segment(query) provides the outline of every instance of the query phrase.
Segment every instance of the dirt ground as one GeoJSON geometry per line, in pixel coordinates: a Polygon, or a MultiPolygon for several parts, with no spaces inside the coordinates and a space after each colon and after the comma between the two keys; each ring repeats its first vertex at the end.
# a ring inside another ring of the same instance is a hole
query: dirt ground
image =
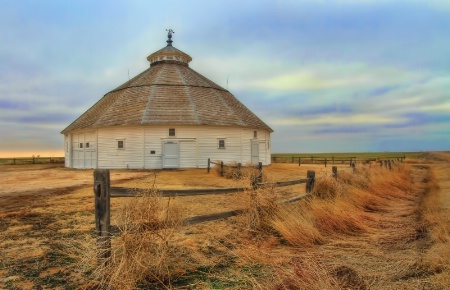
{"type": "MultiPolygon", "coordinates": [[[[27,289],[43,287],[48,288],[62,287],[67,288],[78,288],[80,282],[67,266],[74,263],[74,258],[68,254],[62,241],[74,239],[78,236],[87,235],[94,236],[95,224],[94,220],[93,177],[93,170],[81,170],[65,168],[61,165],[47,164],[31,164],[29,165],[3,165],[0,169],[0,281],[0,289],[27,289]]],[[[204,188],[242,186],[242,182],[221,177],[213,171],[208,175],[205,169],[182,169],[178,170],[111,170],[111,186],[138,187],[155,183],[157,188],[204,188]]],[[[196,197],[178,197],[178,202],[184,205],[183,210],[186,217],[230,210],[239,207],[238,203],[230,202],[231,194],[196,197]]],[[[290,180],[306,177],[306,170],[312,168],[290,164],[275,164],[264,169],[272,180],[290,180]]],[[[304,193],[304,185],[288,186],[281,192],[287,197],[304,193]]],[[[111,201],[113,224],[114,222],[114,213],[124,199],[118,198],[111,201]]],[[[327,170],[318,165],[313,168],[320,174],[325,174],[327,170]]]]}
{"type": "MultiPolygon", "coordinates": [[[[3,165],[0,170],[0,289],[40,289],[44,288],[77,289],[85,282],[78,272],[74,271],[73,266],[76,260],[68,250],[67,241],[75,241],[80,237],[88,235],[94,237],[93,174],[92,170],[67,169],[59,165],[37,165],[3,165]]],[[[184,170],[111,170],[111,182],[113,186],[135,187],[144,182],[150,184],[155,183],[158,188],[196,188],[242,186],[242,182],[230,180],[219,176],[214,172],[207,174],[205,169],[188,169],[184,170]]],[[[183,205],[185,217],[212,213],[239,208],[239,200],[234,194],[196,197],[176,197],[177,202],[183,205]]],[[[320,165],[273,164],[263,169],[268,180],[276,181],[306,178],[306,170],[315,170],[318,177],[331,173],[331,168],[320,165]]],[[[430,153],[425,162],[435,171],[442,193],[442,209],[450,216],[450,152],[443,153],[430,153]]],[[[226,220],[194,226],[190,230],[191,234],[223,231],[223,237],[227,234],[226,227],[231,226],[226,220]]],[[[278,193],[281,199],[305,193],[304,184],[282,188],[278,193]]],[[[334,247],[351,247],[351,242],[338,244],[331,244],[321,250],[332,253],[334,247]]],[[[114,211],[124,199],[118,198],[111,201],[114,223],[114,211]]],[[[357,261],[359,252],[354,249],[348,253],[357,261]]],[[[386,257],[377,252],[372,254],[379,257],[380,264],[386,257]]],[[[195,243],[207,243],[206,239],[195,243]]],[[[340,167],[346,170],[348,165],[340,167]]]]}

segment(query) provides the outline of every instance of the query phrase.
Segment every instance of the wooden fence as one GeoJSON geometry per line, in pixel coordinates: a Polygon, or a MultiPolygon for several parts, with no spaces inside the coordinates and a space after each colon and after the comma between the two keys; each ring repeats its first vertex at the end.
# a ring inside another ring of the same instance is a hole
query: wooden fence
{"type": "Polygon", "coordinates": [[[304,156],[300,157],[301,156],[272,156],[270,160],[274,163],[298,163],[299,167],[302,164],[324,164],[325,167],[327,167],[327,164],[347,164],[351,167],[353,163],[363,163],[378,162],[378,163],[390,160],[395,160],[403,163],[407,156],[389,157],[366,157],[362,158],[352,157],[337,157],[333,156],[329,157],[307,156],[309,157],[304,156]]]}
{"type": "Polygon", "coordinates": [[[66,158],[62,157],[32,157],[26,158],[28,157],[21,157],[19,158],[0,158],[0,165],[13,165],[34,164],[38,164],[57,163],[64,163],[66,158]]]}
{"type": "MultiPolygon", "coordinates": [[[[116,231],[117,226],[110,225],[110,199],[120,197],[135,197],[136,189],[121,187],[110,187],[110,171],[107,169],[96,169],[94,173],[95,216],[98,253],[99,262],[104,261],[111,256],[111,237],[116,231]]],[[[183,196],[191,196],[213,194],[223,194],[255,189],[252,187],[215,188],[199,189],[167,189],[159,190],[162,197],[183,196]]],[[[307,194],[313,191],[315,182],[315,172],[308,169],[306,178],[302,179],[286,181],[282,181],[271,183],[266,183],[258,182],[257,186],[261,186],[270,185],[279,187],[305,183],[307,194]]],[[[231,217],[243,213],[243,210],[235,210],[206,215],[194,216],[185,220],[185,224],[193,224],[231,217]]],[[[281,202],[287,203],[299,200],[306,195],[302,195],[281,202]]]]}
{"type": "MultiPolygon", "coordinates": [[[[237,165],[232,165],[226,164],[222,161],[218,162],[214,162],[209,158],[208,157],[207,173],[210,173],[211,165],[212,164],[219,166],[220,166],[219,172],[222,177],[223,175],[225,166],[226,167],[236,169],[239,173],[242,168],[242,164],[240,163],[235,164],[237,165]]],[[[257,163],[259,164],[252,166],[262,172],[262,162],[257,163]]]]}

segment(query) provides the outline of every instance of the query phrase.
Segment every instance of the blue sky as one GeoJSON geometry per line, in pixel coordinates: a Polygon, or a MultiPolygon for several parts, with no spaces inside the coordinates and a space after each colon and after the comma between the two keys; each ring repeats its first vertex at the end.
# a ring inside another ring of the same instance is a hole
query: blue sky
{"type": "Polygon", "coordinates": [[[190,67],[229,90],[273,129],[272,152],[338,152],[450,150],[450,2],[446,1],[210,1],[162,1],[156,3],[145,1],[0,1],[0,155],[62,155],[64,137],[58,133],[108,92],[149,67],[146,56],[165,46],[166,28],[174,29],[173,45],[193,57],[190,67]]]}

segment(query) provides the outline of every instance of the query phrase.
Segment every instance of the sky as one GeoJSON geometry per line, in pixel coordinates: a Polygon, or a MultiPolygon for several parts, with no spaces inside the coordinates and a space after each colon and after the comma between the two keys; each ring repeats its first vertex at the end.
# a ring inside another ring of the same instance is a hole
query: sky
{"type": "Polygon", "coordinates": [[[281,153],[429,151],[450,150],[450,1],[433,1],[344,0],[338,1],[205,1],[26,1],[0,0],[0,156],[63,156],[63,136],[60,132],[108,92],[149,67],[146,56],[166,46],[167,28],[174,29],[173,46],[193,57],[190,67],[228,90],[272,128],[272,153],[281,153]]]}

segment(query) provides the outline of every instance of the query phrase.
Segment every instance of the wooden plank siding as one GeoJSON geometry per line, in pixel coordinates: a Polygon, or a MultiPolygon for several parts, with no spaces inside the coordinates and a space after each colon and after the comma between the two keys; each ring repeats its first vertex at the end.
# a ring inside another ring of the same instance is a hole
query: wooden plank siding
{"type": "MultiPolygon", "coordinates": [[[[99,128],[95,131],[72,133],[65,137],[65,142],[70,142],[69,152],[66,152],[66,166],[77,168],[124,169],[157,169],[162,168],[164,149],[163,145],[164,141],[179,141],[179,168],[206,168],[208,158],[225,162],[239,162],[243,164],[251,162],[251,142],[254,138],[254,130],[246,128],[215,126],[174,126],[127,126],[99,128]],[[81,157],[86,158],[86,147],[82,153],[77,144],[87,140],[95,146],[95,163],[80,164],[81,157]],[[225,149],[218,148],[218,139],[225,139],[225,149]],[[119,140],[124,140],[124,149],[119,149],[117,145],[119,140]],[[175,128],[175,136],[169,136],[169,128],[175,128]],[[69,161],[74,159],[76,162],[69,161]]],[[[259,161],[266,165],[270,164],[271,160],[268,145],[270,135],[269,131],[257,130],[257,137],[259,148],[259,161]]]]}

